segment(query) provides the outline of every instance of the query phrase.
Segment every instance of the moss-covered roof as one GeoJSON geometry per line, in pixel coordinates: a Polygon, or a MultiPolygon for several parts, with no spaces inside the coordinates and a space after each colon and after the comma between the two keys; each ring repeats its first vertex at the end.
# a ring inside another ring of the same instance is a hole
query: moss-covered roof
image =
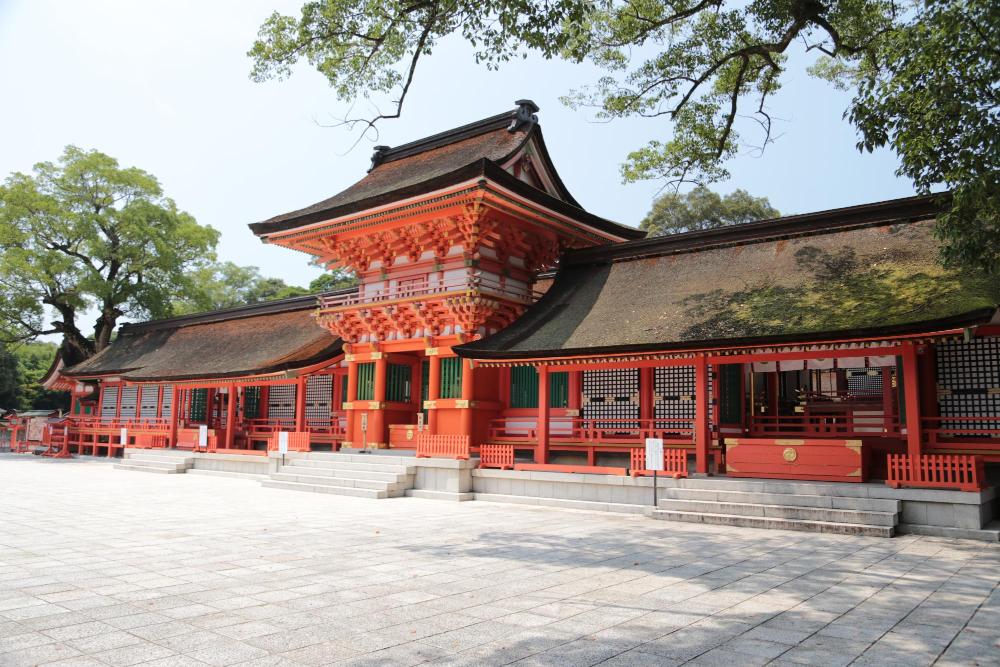
{"type": "Polygon", "coordinates": [[[460,355],[476,358],[524,358],[620,351],[690,348],[732,344],[815,340],[830,335],[860,335],[928,331],[943,323],[974,324],[989,320],[998,303],[996,286],[981,275],[942,267],[938,261],[939,245],[933,234],[933,219],[868,222],[853,226],[845,219],[826,229],[813,218],[796,234],[794,225],[775,225],[781,236],[769,237],[765,226],[751,239],[741,230],[729,232],[735,243],[718,234],[710,247],[669,239],[661,240],[659,253],[655,242],[641,241],[642,254],[628,255],[628,244],[620,244],[605,261],[594,261],[595,253],[566,257],[549,292],[510,327],[488,338],[458,347],[460,355]]]}

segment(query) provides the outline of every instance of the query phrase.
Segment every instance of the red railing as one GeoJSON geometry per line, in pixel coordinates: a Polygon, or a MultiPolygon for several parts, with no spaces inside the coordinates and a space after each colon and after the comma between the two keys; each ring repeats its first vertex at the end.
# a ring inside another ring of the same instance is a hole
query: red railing
{"type": "MultiPolygon", "coordinates": [[[[310,432],[292,432],[287,432],[287,451],[306,452],[310,451],[310,432]]],[[[281,432],[273,432],[268,440],[268,451],[280,451],[279,443],[281,436],[281,432]]]]}
{"type": "MultiPolygon", "coordinates": [[[[664,448],[664,469],[658,472],[678,478],[688,476],[688,449],[664,448]]],[[[641,448],[633,448],[630,453],[630,472],[632,476],[647,475],[652,475],[653,471],[646,469],[646,450],[641,448]]]]}
{"type": "Polygon", "coordinates": [[[888,454],[888,476],[886,482],[890,487],[898,488],[903,486],[921,488],[946,488],[964,491],[982,491],[985,487],[984,463],[980,457],[967,455],[930,454],[920,456],[914,470],[909,454],[888,454]]]}
{"type": "Polygon", "coordinates": [[[773,415],[752,415],[749,426],[750,435],[757,436],[844,437],[898,437],[900,433],[899,421],[893,417],[886,418],[883,414],[861,415],[850,412],[839,414],[773,415]]]}
{"type": "Polygon", "coordinates": [[[441,457],[468,460],[470,455],[470,438],[466,435],[434,435],[423,433],[417,437],[416,452],[416,457],[420,458],[441,457]]]}
{"type": "MultiPolygon", "coordinates": [[[[694,442],[694,420],[685,418],[639,419],[586,419],[563,417],[550,418],[549,429],[549,442],[556,442],[612,445],[619,444],[641,444],[648,438],[663,438],[666,442],[674,444],[694,442]]],[[[537,420],[532,417],[505,417],[491,421],[490,440],[499,441],[537,443],[537,420]]]]}
{"type": "Polygon", "coordinates": [[[456,292],[485,293],[514,299],[529,303],[540,298],[542,293],[532,289],[530,286],[513,285],[480,275],[472,275],[432,283],[426,279],[413,282],[405,282],[381,289],[374,289],[370,286],[362,286],[361,290],[354,293],[330,295],[319,299],[321,309],[332,309],[426,296],[456,292]]]}
{"type": "Polygon", "coordinates": [[[513,445],[496,444],[485,444],[480,447],[480,468],[490,468],[513,469],[515,458],[515,451],[513,445]]]}
{"type": "Polygon", "coordinates": [[[922,420],[925,441],[930,448],[939,448],[958,447],[971,450],[1000,450],[1000,417],[978,416],[963,416],[961,417],[927,417],[922,420]]]}

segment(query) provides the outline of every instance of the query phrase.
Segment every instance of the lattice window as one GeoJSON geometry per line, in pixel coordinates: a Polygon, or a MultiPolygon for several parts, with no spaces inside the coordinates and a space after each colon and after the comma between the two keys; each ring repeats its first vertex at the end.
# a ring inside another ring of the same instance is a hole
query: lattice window
{"type": "Polygon", "coordinates": [[[412,399],[412,370],[409,365],[401,364],[393,364],[389,363],[387,367],[386,390],[386,401],[409,403],[412,399]]]}
{"type": "Polygon", "coordinates": [[[243,402],[242,410],[245,419],[254,419],[258,418],[260,410],[261,394],[261,387],[257,386],[252,386],[243,388],[242,400],[243,402]]]}
{"type": "Polygon", "coordinates": [[[515,366],[510,369],[510,408],[538,408],[538,372],[533,366],[515,366]]]}
{"type": "Polygon", "coordinates": [[[306,419],[308,423],[329,424],[331,412],[333,379],[331,375],[309,376],[306,385],[306,419]]]}
{"type": "Polygon", "coordinates": [[[463,366],[463,360],[457,357],[441,358],[440,398],[447,399],[461,398],[461,393],[463,366]]]}
{"type": "Polygon", "coordinates": [[[173,402],[173,397],[174,389],[172,385],[163,385],[162,412],[162,416],[164,419],[168,419],[172,417],[173,402]]]}
{"type": "Polygon", "coordinates": [[[375,362],[367,362],[365,363],[359,363],[357,367],[358,377],[357,393],[356,400],[363,401],[374,401],[375,362]]]}
{"type": "Polygon", "coordinates": [[[109,387],[104,387],[102,392],[101,399],[100,416],[102,421],[110,421],[117,417],[117,406],[119,386],[111,386],[109,387]]]}
{"type": "Polygon", "coordinates": [[[295,408],[296,386],[290,384],[286,385],[276,385],[271,387],[269,392],[268,419],[278,419],[290,421],[295,419],[295,408]]]}
{"type": "Polygon", "coordinates": [[[135,385],[127,386],[122,389],[120,411],[120,417],[124,419],[133,419],[136,417],[138,405],[138,395],[139,387],[135,385]]]}
{"type": "Polygon", "coordinates": [[[743,412],[743,386],[742,382],[744,370],[742,364],[726,364],[718,366],[720,385],[720,423],[725,424],[738,424],[742,422],[743,412]]]}
{"type": "MultiPolygon", "coordinates": [[[[586,419],[638,420],[640,416],[639,381],[639,369],[614,369],[612,370],[584,371],[582,381],[582,416],[586,419]]],[[[617,422],[597,423],[599,428],[608,428],[617,422]]],[[[638,422],[631,422],[632,427],[638,422]]]]}
{"type": "Polygon", "coordinates": [[[554,372],[549,374],[549,395],[550,407],[555,408],[567,408],[569,404],[569,372],[554,372]]]}
{"type": "Polygon", "coordinates": [[[693,419],[695,415],[695,369],[690,366],[654,367],[653,377],[654,381],[654,418],[673,419],[693,419]]]}
{"type": "MultiPolygon", "coordinates": [[[[1000,338],[976,338],[969,341],[945,341],[937,346],[937,369],[940,413],[942,417],[970,417],[983,416],[1000,417],[1000,338]]],[[[945,423],[943,427],[992,428],[996,423],[982,422],[945,423]]]]}
{"type": "Polygon", "coordinates": [[[880,368],[861,368],[857,369],[849,369],[845,370],[848,390],[850,396],[871,398],[874,397],[881,397],[883,385],[882,373],[880,368]]]}
{"type": "Polygon", "coordinates": [[[140,394],[139,417],[145,419],[153,419],[157,417],[160,387],[157,385],[146,385],[141,388],[140,394]]]}
{"type": "Polygon", "coordinates": [[[191,390],[190,395],[190,402],[189,419],[194,422],[205,422],[208,411],[208,389],[201,388],[191,390]]]}

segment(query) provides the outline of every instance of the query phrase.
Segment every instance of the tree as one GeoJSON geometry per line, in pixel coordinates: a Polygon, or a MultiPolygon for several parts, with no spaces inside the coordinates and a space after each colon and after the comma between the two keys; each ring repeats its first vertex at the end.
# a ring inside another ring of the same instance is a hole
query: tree
{"type": "Polygon", "coordinates": [[[595,108],[600,119],[643,117],[666,120],[656,137],[630,153],[622,167],[624,180],[661,179],[676,187],[685,182],[704,184],[727,179],[726,163],[747,143],[758,152],[773,141],[771,99],[780,86],[795,51],[818,55],[811,72],[836,81],[857,92],[846,116],[858,129],[860,149],[888,146],[902,158],[901,173],[910,177],[922,193],[941,183],[955,191],[942,225],[948,255],[991,269],[996,266],[998,193],[1000,118],[996,73],[1000,68],[1000,9],[994,0],[934,0],[900,5],[893,0],[610,0],[488,0],[315,0],[305,3],[299,18],[274,14],[264,23],[250,52],[254,80],[286,77],[294,64],[303,58],[324,75],[342,101],[389,96],[391,107],[366,118],[344,118],[345,124],[370,129],[382,119],[399,117],[419,63],[443,37],[457,33],[474,47],[476,60],[493,69],[513,57],[535,52],[544,57],[593,62],[605,72],[590,86],[568,93],[564,101],[575,107],[595,108]],[[956,167],[951,161],[951,148],[965,152],[956,167]],[[748,143],[740,138],[748,127],[753,133],[748,143]]]}
{"type": "Polygon", "coordinates": [[[56,344],[48,342],[21,343],[12,348],[17,362],[19,381],[19,398],[17,407],[23,410],[34,409],[69,410],[69,394],[64,391],[53,391],[42,388],[40,382],[50,368],[58,349],[56,344]]]}
{"type": "Polygon", "coordinates": [[[0,414],[7,409],[20,408],[20,375],[17,358],[9,349],[7,345],[0,343],[0,414]]]}
{"type": "Polygon", "coordinates": [[[309,290],[295,286],[289,286],[279,278],[263,277],[256,266],[240,266],[228,261],[201,266],[185,278],[187,286],[182,295],[173,302],[173,312],[177,315],[216,310],[309,294],[309,290]]]}
{"type": "Polygon", "coordinates": [[[773,208],[766,197],[754,197],[740,188],[723,197],[704,186],[698,186],[684,194],[669,192],[655,200],[650,211],[640,224],[640,228],[648,231],[650,236],[660,236],[683,232],[710,229],[776,217],[781,214],[773,208]]]}
{"type": "Polygon", "coordinates": [[[309,293],[320,293],[357,286],[359,282],[358,278],[354,275],[348,272],[342,271],[333,271],[329,272],[325,272],[309,284],[309,293]]]}
{"type": "Polygon", "coordinates": [[[184,274],[210,257],[219,235],[212,227],[202,226],[164,195],[158,181],[150,174],[136,167],[122,168],[114,158],[94,150],[86,151],[69,145],[57,163],[43,162],[34,165],[33,174],[13,173],[0,187],[0,327],[8,340],[26,341],[51,333],[63,336],[60,351],[68,366],[76,363],[107,347],[118,320],[123,316],[154,317],[170,314],[170,304],[186,283],[184,274]],[[91,307],[97,311],[92,336],[78,320],[91,307]],[[54,311],[56,319],[47,323],[46,306],[54,311]]]}

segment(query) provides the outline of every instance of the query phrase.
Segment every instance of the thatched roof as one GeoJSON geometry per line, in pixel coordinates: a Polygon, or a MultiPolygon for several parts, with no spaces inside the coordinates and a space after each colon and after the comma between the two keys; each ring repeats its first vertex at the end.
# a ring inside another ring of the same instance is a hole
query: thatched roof
{"type": "Polygon", "coordinates": [[[247,376],[277,373],[313,365],[340,355],[341,341],[317,325],[312,315],[318,303],[314,295],[195,315],[122,326],[116,339],[102,352],[75,366],[62,371],[63,375],[80,378],[114,375],[133,381],[165,381],[247,376]]]}
{"type": "Polygon", "coordinates": [[[512,325],[491,337],[456,348],[462,356],[477,358],[524,358],[644,350],[698,348],[715,346],[930,331],[946,325],[962,326],[987,322],[997,309],[996,287],[979,274],[943,268],[938,261],[939,244],[933,234],[934,201],[928,197],[906,199],[706,231],[568,252],[563,258],[553,285],[543,298],[512,325]]]}

